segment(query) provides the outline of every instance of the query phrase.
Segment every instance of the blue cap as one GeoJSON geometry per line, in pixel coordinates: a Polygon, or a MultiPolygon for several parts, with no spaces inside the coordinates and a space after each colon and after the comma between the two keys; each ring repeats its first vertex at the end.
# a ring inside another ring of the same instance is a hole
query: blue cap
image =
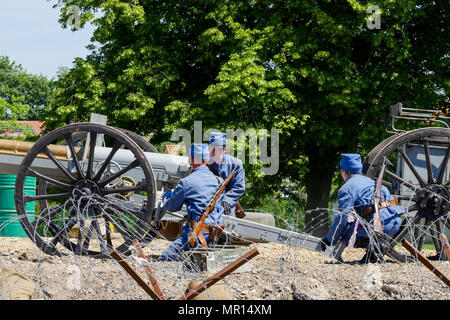
{"type": "Polygon", "coordinates": [[[344,170],[347,172],[356,174],[357,173],[361,173],[362,169],[362,165],[361,158],[359,154],[342,154],[341,156],[342,158],[338,167],[339,168],[344,170]]]}
{"type": "Polygon", "coordinates": [[[215,146],[226,146],[226,135],[225,133],[217,132],[212,132],[211,131],[209,144],[215,146]]]}
{"type": "Polygon", "coordinates": [[[195,159],[207,159],[209,158],[209,154],[208,145],[206,144],[192,143],[191,145],[190,152],[190,156],[195,159]]]}

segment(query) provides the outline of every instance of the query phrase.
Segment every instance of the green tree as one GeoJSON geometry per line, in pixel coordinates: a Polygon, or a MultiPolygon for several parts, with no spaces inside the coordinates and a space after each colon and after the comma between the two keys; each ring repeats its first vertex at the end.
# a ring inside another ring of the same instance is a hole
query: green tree
{"type": "MultiPolygon", "coordinates": [[[[376,2],[381,14],[380,29],[367,23],[374,16],[372,3],[365,1],[293,0],[289,1],[265,0],[138,1],[58,0],[54,6],[61,8],[61,22],[64,26],[71,17],[67,10],[70,5],[79,5],[81,26],[90,21],[97,27],[93,36],[92,52],[86,59],[76,58],[70,72],[58,79],[55,97],[48,111],[47,123],[50,128],[74,121],[86,120],[90,111],[107,114],[112,124],[142,133],[153,133],[156,142],[166,140],[175,128],[192,129],[194,120],[203,120],[203,126],[221,129],[232,128],[278,129],[280,133],[279,174],[262,176],[258,166],[245,165],[250,185],[245,200],[254,205],[281,188],[284,194],[296,196],[296,189],[305,186],[307,195],[306,209],[327,208],[331,186],[340,152],[359,152],[365,154],[384,137],[384,120],[391,104],[400,101],[410,107],[445,108],[449,103],[448,93],[449,47],[448,34],[449,7],[446,1],[381,0],[376,2]]],[[[311,231],[323,236],[328,226],[324,222],[322,227],[311,231]]],[[[306,224],[318,216],[319,210],[308,213],[306,224]]]]}
{"type": "Polygon", "coordinates": [[[0,56],[0,115],[2,119],[8,118],[18,120],[43,120],[45,116],[45,108],[48,104],[52,93],[52,81],[42,75],[38,75],[27,73],[23,67],[10,60],[8,56],[0,56]],[[7,114],[5,110],[9,110],[7,114]]]}

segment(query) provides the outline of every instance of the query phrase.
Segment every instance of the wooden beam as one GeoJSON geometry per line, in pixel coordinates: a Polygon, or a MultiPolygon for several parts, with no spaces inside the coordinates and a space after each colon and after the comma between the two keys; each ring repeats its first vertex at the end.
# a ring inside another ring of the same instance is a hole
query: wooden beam
{"type": "Polygon", "coordinates": [[[113,247],[109,252],[112,257],[123,267],[125,271],[127,271],[136,282],[143,288],[145,292],[151,296],[153,300],[160,300],[159,296],[136,272],[121,256],[113,247]]]}
{"type": "MultiPolygon", "coordinates": [[[[165,300],[165,298],[161,290],[157,281],[153,276],[153,271],[150,266],[146,265],[142,265],[146,270],[148,273],[148,277],[153,287],[155,292],[159,297],[161,300],[165,300]]],[[[144,260],[149,261],[148,260],[143,253],[142,249],[138,240],[134,239],[132,242],[136,249],[136,252],[139,258],[144,259],[144,260]]]]}
{"type": "Polygon", "coordinates": [[[447,261],[450,261],[450,246],[447,238],[445,234],[443,233],[442,232],[439,236],[440,239],[442,243],[444,250],[445,256],[446,254],[447,261]]]}
{"type": "Polygon", "coordinates": [[[249,260],[260,253],[254,248],[246,253],[241,257],[237,259],[221,270],[201,283],[196,287],[192,289],[186,294],[180,297],[179,300],[189,300],[193,298],[201,293],[234,271],[249,260]]]}
{"type": "Polygon", "coordinates": [[[405,239],[402,240],[402,245],[413,255],[417,257],[420,262],[422,263],[432,272],[440,279],[450,287],[450,279],[432,264],[430,260],[429,260],[420,252],[415,248],[405,239]]]}

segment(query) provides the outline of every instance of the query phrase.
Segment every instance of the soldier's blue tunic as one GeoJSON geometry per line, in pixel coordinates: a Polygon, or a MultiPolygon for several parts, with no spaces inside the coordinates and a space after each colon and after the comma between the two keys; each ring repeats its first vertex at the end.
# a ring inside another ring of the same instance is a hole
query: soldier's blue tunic
{"type": "MultiPolygon", "coordinates": [[[[190,175],[178,181],[176,188],[171,192],[166,192],[163,197],[163,208],[169,211],[174,212],[180,210],[184,204],[186,205],[187,217],[188,221],[193,220],[198,222],[209,201],[213,196],[216,191],[223,180],[211,173],[207,166],[201,166],[194,169],[190,175]]],[[[172,243],[162,254],[159,258],[161,260],[178,260],[181,251],[189,250],[188,238],[189,234],[189,226],[187,222],[183,227],[181,236],[172,243]]],[[[223,197],[223,192],[216,203],[214,208],[203,223],[212,226],[222,224],[222,218],[223,208],[220,203],[223,197]]],[[[207,242],[209,233],[205,231],[202,231],[207,242]]]]}
{"type": "Polygon", "coordinates": [[[223,158],[221,163],[215,163],[211,157],[208,163],[209,167],[214,174],[220,177],[225,180],[231,173],[235,168],[237,168],[234,175],[225,188],[224,193],[225,193],[222,201],[229,203],[231,208],[231,212],[234,213],[235,208],[240,198],[245,191],[245,172],[243,168],[243,165],[241,160],[231,156],[226,153],[223,158]]]}
{"type": "MultiPolygon", "coordinates": [[[[341,239],[349,239],[353,231],[354,223],[348,226],[348,216],[354,209],[357,214],[361,216],[365,209],[371,204],[375,187],[375,180],[359,174],[355,174],[350,177],[338,191],[338,195],[339,213],[335,215],[333,223],[327,235],[327,239],[333,246],[341,239]]],[[[380,217],[382,221],[384,233],[391,237],[400,229],[401,217],[398,213],[402,213],[406,210],[400,206],[391,206],[380,210],[380,217]]],[[[393,200],[393,198],[386,187],[382,186],[382,201],[393,200]]],[[[369,237],[366,231],[360,223],[357,232],[356,239],[369,237]]],[[[373,211],[368,217],[368,221],[373,220],[373,211]]]]}

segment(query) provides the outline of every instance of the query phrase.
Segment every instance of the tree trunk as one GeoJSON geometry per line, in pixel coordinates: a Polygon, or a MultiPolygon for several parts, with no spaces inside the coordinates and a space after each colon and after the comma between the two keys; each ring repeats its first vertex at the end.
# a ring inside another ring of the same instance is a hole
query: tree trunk
{"type": "Polygon", "coordinates": [[[305,232],[310,233],[317,237],[325,237],[328,231],[328,224],[330,220],[328,206],[332,180],[336,167],[336,156],[317,155],[309,156],[308,172],[306,179],[306,186],[307,198],[306,209],[307,213],[305,217],[305,232]]]}

